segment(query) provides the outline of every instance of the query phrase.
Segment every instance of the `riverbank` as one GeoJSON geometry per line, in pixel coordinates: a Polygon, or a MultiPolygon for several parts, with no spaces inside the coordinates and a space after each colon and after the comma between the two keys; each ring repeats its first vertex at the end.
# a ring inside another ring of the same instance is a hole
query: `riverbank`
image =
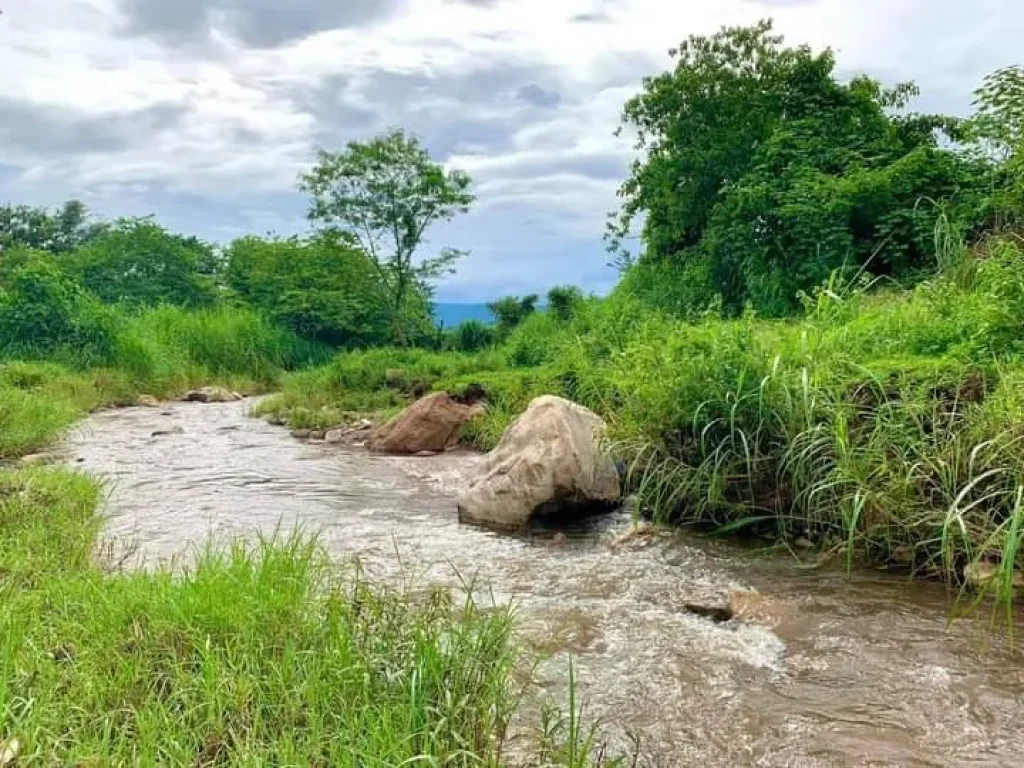
{"type": "Polygon", "coordinates": [[[248,403],[165,403],[162,407],[102,410],[75,427],[58,449],[68,464],[107,481],[103,539],[134,542],[130,564],[179,556],[187,562],[211,535],[218,540],[272,536],[279,528],[314,532],[339,568],[358,558],[365,580],[417,595],[435,585],[462,596],[469,588],[481,608],[513,606],[512,641],[528,663],[513,676],[513,693],[526,691],[509,726],[503,763],[514,766],[542,765],[537,734],[569,726],[565,719],[544,719],[545,706],[569,702],[569,668],[575,669],[575,699],[587,725],[597,723],[608,752],[632,754],[631,735],[640,738],[640,765],[749,765],[776,762],[850,764],[865,757],[897,764],[985,761],[1011,765],[1019,756],[1024,718],[1022,667],[1001,620],[994,628],[986,611],[949,622],[955,595],[936,583],[913,582],[897,574],[857,568],[848,573],[840,561],[810,568],[777,553],[668,529],[622,538],[632,521],[624,511],[594,518],[578,528],[537,528],[524,536],[501,535],[458,523],[455,494],[474,474],[480,458],[467,450],[422,457],[381,456],[341,444],[293,439],[285,429],[248,416],[248,403]],[[737,619],[720,623],[692,611],[692,605],[720,606],[727,595],[741,589],[749,601],[737,619]]]}
{"type": "Polygon", "coordinates": [[[0,591],[5,609],[0,620],[0,742],[19,744],[19,764],[39,762],[123,764],[293,764],[321,761],[333,765],[394,765],[427,755],[448,764],[497,762],[504,728],[516,698],[510,680],[517,653],[509,642],[510,615],[505,611],[480,611],[471,602],[455,603],[447,590],[413,594],[363,582],[356,573],[340,571],[315,540],[287,533],[253,544],[209,545],[179,579],[163,569],[148,573],[110,572],[96,563],[98,486],[86,478],[60,469],[0,473],[0,591]]]}
{"type": "Polygon", "coordinates": [[[771,536],[787,546],[810,544],[848,561],[902,567],[916,575],[962,585],[973,572],[990,576],[976,585],[1006,600],[1015,596],[1024,552],[1024,368],[1020,318],[1024,315],[1024,254],[1014,240],[994,240],[974,250],[951,250],[946,271],[910,290],[878,290],[860,282],[831,284],[805,300],[805,316],[796,320],[722,319],[712,314],[692,323],[669,318],[623,288],[607,299],[580,300],[567,312],[534,314],[497,347],[473,354],[381,349],[341,354],[327,366],[286,376],[282,393],[261,406],[261,410],[298,428],[330,428],[355,411],[391,412],[430,388],[457,391],[476,383],[488,394],[489,412],[466,428],[465,442],[485,450],[494,446],[506,426],[536,395],[557,394],[589,406],[608,421],[614,451],[629,467],[629,487],[645,512],[661,522],[699,526],[703,530],[771,536]]]}
{"type": "MultiPolygon", "coordinates": [[[[502,760],[506,727],[521,690],[512,671],[526,659],[510,638],[511,615],[507,609],[483,609],[445,589],[404,589],[364,580],[356,571],[333,562],[318,538],[298,532],[271,533],[255,541],[213,536],[186,569],[158,565],[143,571],[123,567],[123,552],[102,538],[101,502],[107,491],[98,479],[63,468],[17,467],[16,459],[47,447],[87,413],[180,393],[194,385],[214,383],[252,393],[273,386],[290,358],[257,338],[266,326],[226,313],[168,312],[152,314],[148,333],[136,339],[137,365],[97,368],[46,362],[6,362],[0,366],[0,461],[0,545],[0,756],[24,764],[268,764],[395,765],[418,758],[454,765],[498,765],[502,760]]],[[[583,731],[538,742],[538,752],[573,765],[588,765],[583,731]]]]}

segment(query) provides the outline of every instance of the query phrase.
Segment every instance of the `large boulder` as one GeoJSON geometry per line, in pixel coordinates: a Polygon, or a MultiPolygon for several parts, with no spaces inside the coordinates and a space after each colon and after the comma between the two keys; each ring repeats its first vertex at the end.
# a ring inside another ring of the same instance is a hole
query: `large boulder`
{"type": "Polygon", "coordinates": [[[425,452],[440,452],[453,447],[459,442],[461,429],[468,421],[483,412],[483,405],[466,405],[444,392],[438,392],[418,400],[373,433],[368,446],[373,451],[396,454],[417,454],[425,452]]]}
{"type": "Polygon", "coordinates": [[[497,448],[483,459],[477,476],[458,498],[459,521],[508,531],[522,529],[535,515],[562,514],[583,514],[615,505],[621,497],[620,481],[614,461],[602,451],[601,441],[605,426],[600,417],[584,407],[561,398],[548,396],[536,399],[504,434],[497,448]]]}

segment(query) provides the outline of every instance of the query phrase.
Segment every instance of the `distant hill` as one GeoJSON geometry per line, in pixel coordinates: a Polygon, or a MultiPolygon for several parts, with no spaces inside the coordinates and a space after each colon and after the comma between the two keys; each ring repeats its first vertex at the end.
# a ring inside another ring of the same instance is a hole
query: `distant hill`
{"type": "Polygon", "coordinates": [[[439,325],[445,328],[453,327],[467,320],[478,320],[489,324],[494,322],[494,317],[485,304],[453,303],[435,303],[434,308],[434,316],[439,325]]]}

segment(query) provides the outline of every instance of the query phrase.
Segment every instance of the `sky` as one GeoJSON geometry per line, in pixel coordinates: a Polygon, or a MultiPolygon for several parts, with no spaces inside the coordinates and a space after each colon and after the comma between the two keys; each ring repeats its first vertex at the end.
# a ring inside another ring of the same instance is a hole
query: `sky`
{"type": "Polygon", "coordinates": [[[967,115],[972,92],[986,72],[1022,60],[1024,3],[1019,0],[434,0],[0,0],[0,201],[52,206],[74,196],[104,217],[154,214],[169,228],[225,243],[242,234],[306,232],[306,199],[296,190],[297,175],[312,164],[317,148],[335,149],[399,126],[417,135],[440,163],[470,172],[478,200],[470,214],[429,232],[425,254],[447,245],[472,252],[438,288],[438,300],[475,302],[572,283],[602,293],[617,280],[602,242],[604,224],[634,153],[628,136],[615,137],[623,103],[640,89],[642,78],[670,66],[669,49],[687,37],[772,16],[788,42],[835,49],[842,78],[864,71],[888,83],[912,79],[923,89],[915,109],[967,115]]]}

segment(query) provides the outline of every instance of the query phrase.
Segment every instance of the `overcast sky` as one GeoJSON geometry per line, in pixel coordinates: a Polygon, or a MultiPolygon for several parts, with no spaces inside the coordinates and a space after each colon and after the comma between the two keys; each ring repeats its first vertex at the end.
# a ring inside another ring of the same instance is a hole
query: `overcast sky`
{"type": "Polygon", "coordinates": [[[868,72],[888,82],[915,78],[924,91],[918,109],[968,113],[972,91],[985,72],[1022,59],[1024,0],[422,0],[0,0],[0,201],[52,205],[77,196],[104,217],[155,213],[167,226],[223,243],[242,233],[303,232],[305,201],[295,190],[296,178],[320,146],[334,148],[398,125],[419,135],[436,158],[472,173],[478,200],[474,212],[451,227],[431,232],[429,248],[450,245],[473,251],[438,296],[449,301],[486,300],[501,294],[543,291],[555,284],[574,283],[601,292],[615,281],[600,237],[630,156],[629,141],[613,136],[623,102],[637,91],[641,78],[668,66],[667,50],[689,35],[772,16],[789,41],[836,48],[842,73],[868,72]]]}

